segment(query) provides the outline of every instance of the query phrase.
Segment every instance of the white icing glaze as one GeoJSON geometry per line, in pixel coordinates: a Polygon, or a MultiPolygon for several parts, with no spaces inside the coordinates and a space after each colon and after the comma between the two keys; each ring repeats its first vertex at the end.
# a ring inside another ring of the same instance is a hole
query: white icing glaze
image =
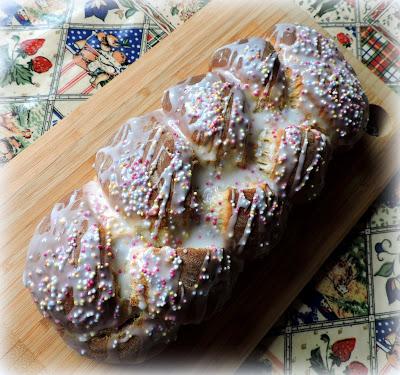
{"type": "Polygon", "coordinates": [[[152,317],[160,313],[161,308],[163,308],[176,290],[178,286],[179,276],[182,260],[177,255],[175,250],[169,247],[164,247],[155,253],[154,248],[149,248],[143,249],[141,246],[137,251],[133,251],[131,258],[132,262],[130,271],[134,285],[133,295],[138,299],[138,306],[141,310],[145,310],[152,317]]]}
{"type": "Polygon", "coordinates": [[[214,66],[213,70],[225,77],[227,81],[232,82],[246,92],[248,106],[251,112],[257,112],[266,108],[273,110],[279,108],[286,94],[286,79],[280,68],[280,62],[276,53],[271,44],[263,39],[253,37],[230,44],[219,49],[214,53],[213,62],[214,66]]]}
{"type": "Polygon", "coordinates": [[[196,165],[194,172],[193,186],[199,194],[201,198],[201,203],[199,209],[201,214],[198,222],[194,222],[192,226],[188,228],[188,234],[184,236],[183,247],[222,247],[231,249],[230,241],[221,233],[219,228],[217,210],[214,206],[216,196],[227,189],[233,187],[239,190],[248,189],[263,183],[269,178],[265,174],[261,173],[256,163],[250,163],[244,168],[238,168],[231,159],[226,160],[222,169],[212,164],[204,165],[196,165]]]}
{"type": "Polygon", "coordinates": [[[191,79],[169,89],[165,95],[163,106],[167,114],[176,120],[177,126],[191,143],[198,159],[202,162],[214,162],[225,157],[231,150],[235,151],[235,159],[237,163],[243,162],[247,136],[250,122],[244,107],[244,95],[241,90],[237,89],[229,82],[224,82],[217,74],[209,73],[198,82],[192,83],[191,79]]]}
{"type": "Polygon", "coordinates": [[[66,204],[56,204],[46,222],[40,224],[30,244],[24,281],[42,313],[64,329],[64,339],[82,354],[102,353],[109,361],[119,361],[124,352],[135,356],[134,360],[144,357],[154,346],[174,338],[180,324],[199,322],[216,307],[208,304],[208,295],[218,286],[217,306],[226,300],[232,281],[230,252],[244,260],[266,254],[278,241],[290,202],[297,193],[307,191],[307,197],[315,196],[321,187],[326,164],[330,156],[330,145],[350,145],[357,140],[366,121],[368,102],[354,73],[332,42],[307,27],[278,24],[273,35],[274,45],[260,38],[252,38],[223,47],[215,53],[212,67],[215,73],[187,80],[168,90],[163,100],[163,109],[130,121],[124,125],[111,143],[99,151],[96,160],[96,168],[101,189],[97,182],[90,183],[72,195],[66,204]],[[107,345],[93,349],[96,341],[104,339],[107,345]],[[127,349],[133,339],[138,339],[140,344],[127,349]]]}
{"type": "Polygon", "coordinates": [[[302,87],[296,105],[304,114],[304,120],[311,116],[314,120],[314,126],[318,126],[330,139],[331,143],[336,145],[352,145],[362,134],[363,128],[366,124],[366,119],[368,111],[368,103],[359,81],[353,70],[334,43],[309,27],[297,25],[281,24],[276,26],[273,36],[276,38],[276,45],[283,67],[291,69],[292,81],[297,77],[301,77],[302,87]]]}
{"type": "MultiPolygon", "coordinates": [[[[250,211],[248,220],[247,220],[245,228],[241,237],[238,242],[239,248],[239,252],[242,252],[244,247],[247,243],[248,238],[251,233],[251,228],[256,214],[263,215],[266,208],[267,207],[266,202],[265,194],[263,190],[258,185],[256,188],[256,192],[251,203],[250,211]]],[[[245,206],[244,209],[247,209],[248,206],[245,206]]],[[[237,207],[241,207],[240,206],[239,202],[237,207]]]]}
{"type": "Polygon", "coordinates": [[[229,200],[228,204],[232,205],[231,213],[226,226],[223,231],[226,240],[237,254],[241,255],[245,249],[251,235],[258,239],[252,242],[252,246],[251,251],[247,250],[247,254],[243,254],[245,258],[253,258],[261,255],[265,255],[272,247],[276,245],[282,231],[282,226],[287,208],[284,201],[280,200],[268,187],[262,184],[259,184],[250,189],[245,190],[229,189],[229,200]],[[245,218],[245,225],[242,224],[238,225],[240,216],[242,223],[245,218]],[[245,192],[251,196],[246,198],[245,192]]]}
{"type": "Polygon", "coordinates": [[[220,48],[214,55],[212,69],[221,74],[229,81],[239,86],[246,91],[247,105],[251,109],[253,126],[256,130],[252,137],[257,138],[261,127],[284,127],[290,124],[294,125],[309,122],[309,126],[320,128],[328,137],[333,145],[351,145],[360,138],[368,116],[368,103],[359,81],[354,72],[332,41],[324,37],[316,31],[305,26],[278,24],[273,32],[274,48],[267,42],[259,38],[250,38],[245,42],[237,42],[220,48]],[[273,99],[268,101],[262,100],[264,95],[273,99]],[[275,79],[271,79],[271,71],[275,71],[275,79]],[[281,103],[277,107],[272,104],[281,103]],[[261,104],[265,104],[264,111],[261,104]]]}
{"type": "Polygon", "coordinates": [[[83,192],[75,191],[66,205],[59,203],[53,209],[46,225],[46,219],[40,224],[30,244],[28,251],[28,259],[24,277],[25,285],[29,288],[43,315],[51,317],[56,323],[62,326],[72,325],[81,335],[79,339],[83,342],[91,335],[118,324],[120,306],[116,301],[115,286],[110,261],[112,255],[109,248],[110,234],[106,232],[104,243],[101,237],[102,226],[107,225],[108,221],[99,207],[97,212],[93,212],[84,188],[83,192]],[[68,300],[72,301],[68,311],[64,311],[68,300]],[[110,307],[115,313],[109,312],[110,307]],[[98,220],[99,214],[101,221],[98,220]]]}
{"type": "Polygon", "coordinates": [[[110,192],[110,198],[115,202],[117,210],[128,217],[136,216],[144,219],[148,222],[142,223],[142,231],[147,226],[151,231],[151,237],[156,245],[158,232],[166,220],[173,221],[187,209],[186,199],[190,190],[193,154],[191,149],[182,137],[164,123],[161,112],[157,111],[129,122],[122,128],[112,144],[100,150],[97,155],[97,170],[100,183],[110,192]],[[173,142],[172,149],[169,142],[173,142]]]}
{"type": "MultiPolygon", "coordinates": [[[[234,200],[234,195],[235,191],[233,190],[232,189],[231,199],[230,197],[233,206],[235,206],[232,211],[232,215],[229,220],[227,230],[228,234],[228,238],[233,238],[234,234],[234,229],[237,222],[238,216],[238,214],[241,209],[245,210],[249,209],[248,208],[251,204],[251,202],[246,199],[244,194],[242,190],[239,191],[239,196],[236,205],[235,205],[234,200]]],[[[242,240],[243,236],[242,237],[238,243],[241,251],[242,248],[244,244],[242,240]]],[[[247,220],[249,221],[251,226],[251,220],[247,220]]],[[[247,229],[247,225],[246,223],[246,227],[247,229]]]]}
{"type": "MultiPolygon", "coordinates": [[[[181,282],[175,297],[175,303],[171,305],[171,309],[167,315],[169,319],[175,320],[178,319],[183,323],[196,322],[202,321],[209,310],[214,311],[216,306],[208,306],[208,297],[211,291],[216,284],[224,283],[231,285],[231,276],[229,276],[231,268],[231,257],[223,249],[219,248],[209,247],[204,257],[196,283],[191,286],[186,286],[181,282]]],[[[218,301],[219,304],[224,303],[228,295],[223,295],[218,301]]],[[[182,250],[188,254],[190,250],[197,251],[195,249],[182,250]]]]}
{"type": "Polygon", "coordinates": [[[326,136],[322,133],[307,126],[287,126],[286,128],[277,130],[273,129],[267,129],[260,135],[257,156],[260,161],[261,168],[267,173],[274,182],[278,192],[284,197],[292,198],[295,194],[304,189],[307,190],[307,197],[314,198],[321,188],[322,180],[326,166],[330,158],[330,151],[326,136]],[[313,184],[312,176],[317,176],[317,185],[313,184]],[[312,143],[310,148],[310,138],[312,143]]]}
{"type": "Polygon", "coordinates": [[[225,243],[218,229],[213,226],[208,222],[202,220],[198,223],[194,223],[189,229],[187,235],[183,237],[183,241],[182,246],[185,248],[209,248],[207,247],[224,248],[225,243]]]}
{"type": "Polygon", "coordinates": [[[183,265],[175,249],[164,247],[157,249],[145,246],[132,229],[110,206],[97,182],[90,182],[79,191],[74,192],[66,205],[60,204],[55,206],[49,218],[49,225],[40,224],[30,245],[26,270],[24,274],[24,283],[29,288],[43,315],[52,318],[55,323],[67,330],[64,339],[82,354],[91,353],[91,339],[107,330],[107,351],[104,355],[108,361],[119,361],[121,345],[138,336],[142,342],[138,356],[145,355],[155,343],[168,342],[176,333],[177,323],[203,320],[208,304],[203,300],[216,283],[229,280],[230,258],[222,249],[211,248],[203,252],[203,260],[194,289],[185,290],[179,283],[183,265]],[[126,312],[122,314],[123,305],[127,300],[131,302],[128,313],[133,315],[135,307],[141,311],[139,317],[125,326],[126,312]],[[195,313],[179,316],[193,303],[195,313]]]}

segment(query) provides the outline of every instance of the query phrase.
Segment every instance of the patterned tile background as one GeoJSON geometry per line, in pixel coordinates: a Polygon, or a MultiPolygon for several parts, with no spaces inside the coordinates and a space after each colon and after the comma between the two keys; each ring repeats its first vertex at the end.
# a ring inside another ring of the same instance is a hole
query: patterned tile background
{"type": "Polygon", "coordinates": [[[281,318],[278,324],[262,341],[238,373],[297,374],[372,374],[389,375],[400,374],[400,199],[400,174],[391,183],[324,265],[281,318]]]}
{"type": "MultiPolygon", "coordinates": [[[[205,0],[0,0],[0,163],[6,163],[102,87],[206,4],[205,0]]],[[[400,175],[391,184],[336,251],[245,363],[240,372],[283,374],[400,374],[400,175]]],[[[400,93],[400,2],[395,0],[292,0],[307,11],[340,43],[350,50],[391,88],[400,93]]]]}

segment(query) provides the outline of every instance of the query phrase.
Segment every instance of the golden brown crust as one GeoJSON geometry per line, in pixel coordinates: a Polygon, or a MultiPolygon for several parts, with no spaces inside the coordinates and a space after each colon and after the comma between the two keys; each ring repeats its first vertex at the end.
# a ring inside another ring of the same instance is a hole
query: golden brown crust
{"type": "Polygon", "coordinates": [[[267,254],[278,242],[284,230],[288,208],[287,203],[274,194],[267,184],[262,184],[249,188],[242,189],[230,188],[222,192],[211,202],[211,206],[218,207],[216,214],[218,218],[219,226],[222,234],[230,244],[236,256],[248,261],[267,254]]]}
{"type": "Polygon", "coordinates": [[[331,157],[331,148],[325,136],[320,132],[305,126],[289,126],[284,129],[270,130],[263,131],[259,145],[258,156],[259,164],[284,197],[287,197],[295,203],[303,203],[316,197],[323,187],[325,172],[331,157]]]}

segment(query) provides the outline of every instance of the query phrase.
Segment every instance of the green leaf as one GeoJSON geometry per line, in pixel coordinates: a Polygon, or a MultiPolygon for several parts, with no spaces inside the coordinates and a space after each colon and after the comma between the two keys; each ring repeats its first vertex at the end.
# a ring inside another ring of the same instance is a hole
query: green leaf
{"type": "Polygon", "coordinates": [[[121,42],[121,46],[125,47],[126,48],[132,48],[132,46],[130,42],[129,43],[129,39],[125,39],[121,42]]]}
{"type": "Polygon", "coordinates": [[[16,42],[14,43],[18,43],[20,41],[20,37],[18,35],[14,35],[10,38],[14,41],[16,42]]]}
{"type": "Polygon", "coordinates": [[[309,360],[311,364],[311,368],[318,374],[323,373],[327,373],[327,369],[322,359],[320,347],[316,347],[318,348],[311,350],[311,357],[309,360]]]}
{"type": "Polygon", "coordinates": [[[20,142],[22,147],[18,150],[18,153],[23,149],[29,146],[31,142],[23,137],[18,136],[16,137],[19,142],[20,142]]]}
{"type": "Polygon", "coordinates": [[[29,111],[25,105],[16,104],[11,106],[11,111],[16,114],[20,127],[25,128],[27,128],[28,116],[29,111]]]}
{"type": "Polygon", "coordinates": [[[390,277],[388,276],[392,275],[394,268],[394,262],[386,262],[388,263],[384,263],[381,267],[374,275],[375,276],[390,277]]]}
{"type": "Polygon", "coordinates": [[[170,11],[172,16],[178,15],[179,14],[179,10],[177,6],[173,6],[175,7],[172,7],[170,11]]]}
{"type": "Polygon", "coordinates": [[[129,0],[119,0],[120,4],[125,7],[130,8],[134,8],[134,4],[133,1],[129,0]]]}
{"type": "Polygon", "coordinates": [[[32,81],[33,72],[29,69],[23,65],[19,64],[15,64],[12,71],[13,77],[17,85],[33,84],[32,81]]]}
{"type": "Polygon", "coordinates": [[[136,13],[138,11],[134,8],[131,8],[127,9],[125,13],[125,17],[128,18],[136,13]]]}
{"type": "Polygon", "coordinates": [[[332,353],[330,353],[329,357],[332,361],[332,368],[334,364],[335,365],[338,367],[340,367],[341,363],[342,363],[339,357],[336,356],[332,353]]]}
{"type": "MultiPolygon", "coordinates": [[[[325,297],[329,302],[331,304],[335,304],[340,309],[353,315],[353,316],[366,315],[368,314],[368,303],[364,301],[361,301],[347,300],[342,297],[338,298],[331,297],[329,296],[325,296],[325,297]]],[[[366,283],[363,284],[366,285],[366,283]]]]}

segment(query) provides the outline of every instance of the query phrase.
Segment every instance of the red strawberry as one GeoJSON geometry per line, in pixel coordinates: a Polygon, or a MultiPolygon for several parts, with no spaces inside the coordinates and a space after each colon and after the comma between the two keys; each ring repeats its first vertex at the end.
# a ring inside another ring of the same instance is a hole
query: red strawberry
{"type": "Polygon", "coordinates": [[[20,43],[19,48],[28,55],[34,55],[43,45],[45,41],[45,39],[29,39],[20,43]]]}
{"type": "Polygon", "coordinates": [[[349,339],[340,340],[335,342],[332,346],[332,352],[334,356],[338,358],[341,362],[345,362],[349,360],[352,352],[354,349],[356,343],[356,339],[354,338],[347,338],[349,339]]]}
{"type": "Polygon", "coordinates": [[[340,43],[345,47],[347,48],[351,46],[352,40],[351,40],[349,35],[341,32],[337,34],[337,38],[340,43]]]}
{"type": "Polygon", "coordinates": [[[368,370],[366,366],[360,362],[356,361],[352,361],[346,368],[345,373],[347,375],[366,375],[368,374],[368,370]]]}
{"type": "Polygon", "coordinates": [[[46,58],[42,56],[38,56],[36,57],[30,61],[29,65],[31,69],[37,73],[42,73],[46,72],[52,67],[52,63],[46,58]]]}

